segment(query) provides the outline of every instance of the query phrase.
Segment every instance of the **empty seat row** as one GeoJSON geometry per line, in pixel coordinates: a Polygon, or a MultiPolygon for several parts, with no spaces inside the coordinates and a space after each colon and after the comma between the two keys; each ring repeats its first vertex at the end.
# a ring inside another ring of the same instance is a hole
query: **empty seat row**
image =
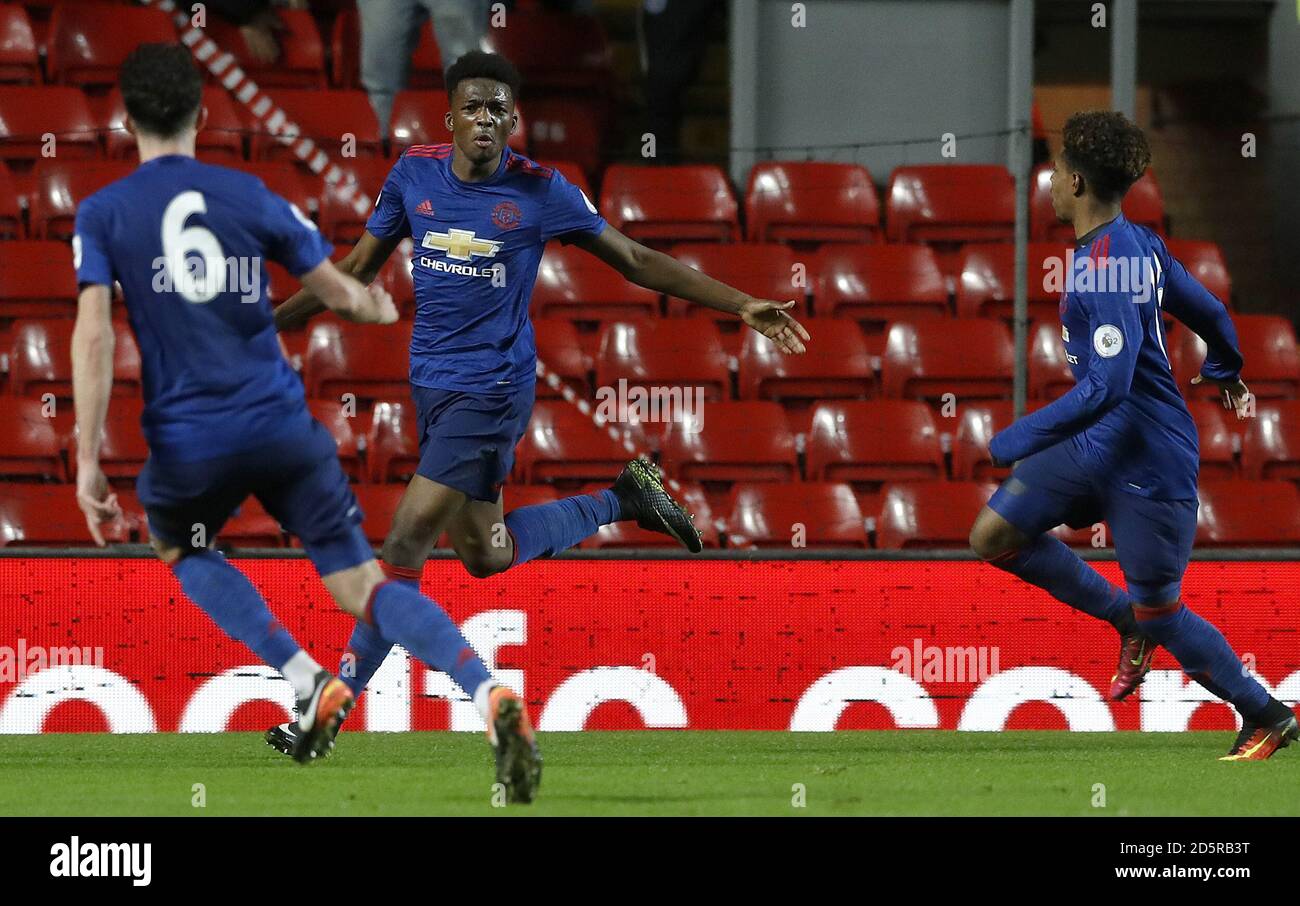
{"type": "MultiPolygon", "coordinates": [[[[879,494],[860,500],[846,483],[740,484],[730,493],[725,517],[715,523],[699,488],[686,486],[678,491],[696,516],[708,547],[810,549],[862,549],[967,548],[970,525],[995,488],[991,483],[923,481],[887,485],[879,494]]],[[[1300,544],[1300,491],[1287,481],[1236,481],[1202,482],[1196,542],[1198,546],[1288,547],[1300,544]]],[[[84,520],[70,488],[14,484],[0,499],[0,547],[88,545],[84,520]]],[[[243,547],[280,547],[288,542],[280,526],[255,499],[249,498],[219,534],[219,543],[243,547]]],[[[362,528],[373,545],[383,542],[404,487],[360,486],[355,490],[364,515],[362,528]]],[[[670,539],[621,523],[604,528],[581,546],[590,548],[661,547],[676,546],[670,539]]],[[[131,491],[119,491],[123,517],[103,527],[109,543],[146,540],[147,528],[142,509],[131,491]]],[[[505,509],[546,502],[559,496],[552,487],[505,485],[505,509]]],[[[1080,534],[1061,533],[1073,543],[1088,544],[1080,534]]]]}
{"type": "MultiPolygon", "coordinates": [[[[57,84],[90,86],[115,83],[121,61],[140,43],[177,41],[177,32],[169,16],[156,8],[143,8],[116,3],[65,2],[54,4],[46,41],[47,61],[42,73],[35,31],[21,4],[0,4],[0,31],[6,38],[0,58],[0,81],[41,82],[46,75],[57,84]]],[[[600,23],[595,17],[534,10],[511,10],[508,27],[488,29],[491,48],[510,57],[535,89],[600,89],[607,83],[611,60],[610,48],[600,23]]],[[[272,64],[255,58],[239,28],[212,13],[202,26],[206,34],[262,85],[324,88],[328,85],[325,46],[310,10],[277,8],[276,13],[283,27],[275,33],[281,54],[272,64]]],[[[358,87],[360,36],[355,8],[344,8],[331,27],[331,75],[335,86],[358,87]]],[[[430,27],[425,23],[411,62],[417,82],[428,87],[442,87],[442,61],[430,27]]]]}

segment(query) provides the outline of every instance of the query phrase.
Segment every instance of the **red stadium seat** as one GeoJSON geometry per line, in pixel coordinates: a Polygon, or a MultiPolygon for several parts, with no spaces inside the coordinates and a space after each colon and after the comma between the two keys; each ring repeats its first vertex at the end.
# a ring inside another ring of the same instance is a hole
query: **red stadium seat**
{"type": "MultiPolygon", "coordinates": [[[[1274,400],[1257,403],[1255,417],[1248,420],[1242,444],[1242,466],[1245,477],[1252,479],[1275,479],[1300,480],[1300,400],[1274,400]]],[[[1218,406],[1216,402],[1205,402],[1205,406],[1218,406]]],[[[1224,414],[1225,422],[1234,416],[1224,414]]]]}
{"type": "Polygon", "coordinates": [[[612,74],[612,52],[600,20],[590,15],[520,9],[510,14],[508,27],[488,29],[488,42],[492,51],[502,54],[516,65],[532,91],[572,90],[598,92],[606,89],[612,74]]]}
{"type": "Polygon", "coordinates": [[[794,439],[782,410],[778,404],[766,400],[712,404],[705,408],[702,427],[697,423],[669,422],[664,436],[663,465],[670,476],[681,481],[798,481],[798,469],[794,439]]]}
{"type": "Polygon", "coordinates": [[[884,490],[882,507],[877,527],[877,547],[884,549],[898,549],[924,547],[962,549],[969,547],[969,533],[978,514],[996,489],[993,484],[959,481],[923,481],[889,485],[884,490]]]}
{"type": "MultiPolygon", "coordinates": [[[[244,137],[251,129],[227,90],[219,85],[208,84],[203,87],[202,102],[208,113],[206,124],[196,138],[196,152],[201,159],[225,165],[238,167],[244,159],[244,137]]],[[[109,158],[137,158],[136,143],[125,127],[126,112],[124,102],[119,89],[114,87],[110,93],[99,101],[99,124],[106,134],[106,147],[109,158]]]]}
{"type": "Polygon", "coordinates": [[[63,455],[63,443],[52,416],[55,409],[39,400],[0,397],[0,424],[5,428],[0,434],[0,478],[7,479],[18,476],[63,481],[67,478],[63,455]]]}
{"type": "Polygon", "coordinates": [[[1190,401],[1188,407],[1196,426],[1199,442],[1200,480],[1233,479],[1239,477],[1234,448],[1234,434],[1228,425],[1227,418],[1236,419],[1235,415],[1227,416],[1221,405],[1214,401],[1190,401]]]}
{"type": "MultiPolygon", "coordinates": [[[[74,491],[70,486],[8,485],[0,496],[0,547],[44,547],[89,546],[93,544],[82,512],[77,504],[74,491]]],[[[130,540],[131,525],[125,515],[99,527],[107,543],[124,543],[130,540]]]]}
{"type": "MultiPolygon", "coordinates": [[[[683,324],[680,320],[644,320],[635,322],[613,322],[605,325],[602,331],[595,375],[598,388],[615,388],[625,379],[628,387],[644,387],[656,390],[703,387],[705,399],[712,401],[727,398],[730,381],[726,358],[717,329],[707,322],[683,324]]],[[[682,405],[689,405],[691,397],[685,396],[682,405]]]]}
{"type": "MultiPolygon", "coordinates": [[[[965,246],[959,255],[959,275],[956,297],[956,311],[959,317],[988,317],[1011,318],[1014,314],[1015,284],[1015,246],[1007,243],[979,243],[965,246]]],[[[1058,317],[1059,304],[1064,285],[1052,285],[1049,280],[1064,280],[1067,247],[1057,242],[1029,243],[1027,250],[1028,315],[1031,320],[1050,320],[1058,317]]]]}
{"type": "Polygon", "coordinates": [[[419,439],[418,418],[414,404],[408,400],[400,401],[379,401],[374,404],[371,421],[367,436],[367,458],[370,481],[380,483],[403,480],[413,474],[419,462],[419,439]]]}
{"type": "Polygon", "coordinates": [[[1196,542],[1198,547],[1244,546],[1252,547],[1292,547],[1300,545],[1300,495],[1295,484],[1280,480],[1249,481],[1245,480],[1202,482],[1199,489],[1200,504],[1196,542]]]}
{"type": "Polygon", "coordinates": [[[819,315],[851,317],[882,322],[897,318],[909,319],[928,315],[945,316],[949,314],[948,292],[934,251],[922,244],[892,244],[888,245],[831,245],[821,249],[816,265],[819,276],[814,306],[819,315]]]}
{"type": "Polygon", "coordinates": [[[552,485],[533,485],[508,482],[503,487],[503,510],[507,513],[520,508],[554,502],[559,496],[552,485]]]}
{"type": "Polygon", "coordinates": [[[451,134],[445,126],[445,116],[449,108],[448,96],[442,91],[401,91],[395,96],[392,110],[389,133],[392,140],[394,155],[412,145],[443,144],[451,141],[451,134]]]}
{"type": "MultiPolygon", "coordinates": [[[[1259,399],[1282,398],[1296,398],[1300,393],[1300,357],[1297,353],[1296,336],[1291,322],[1281,316],[1256,314],[1238,315],[1232,317],[1241,351],[1246,363],[1244,377],[1253,395],[1259,399]]],[[[1212,384],[1190,385],[1190,378],[1199,372],[1205,356],[1205,343],[1188,329],[1181,329],[1170,342],[1176,347],[1171,356],[1183,392],[1188,398],[1217,399],[1220,391],[1212,384]]]]}
{"type": "Polygon", "coordinates": [[[886,215],[888,239],[895,242],[946,242],[1011,241],[1014,223],[1014,181],[1006,168],[996,165],[950,164],[897,167],[891,176],[886,215]]]}
{"type": "Polygon", "coordinates": [[[30,22],[22,6],[15,4],[0,5],[0,83],[39,84],[41,77],[37,47],[30,22]]]}
{"type": "MultiPolygon", "coordinates": [[[[52,393],[58,399],[73,399],[72,339],[74,322],[70,320],[42,321],[17,321],[13,328],[9,359],[9,385],[15,396],[41,396],[52,393]]],[[[123,321],[113,321],[113,396],[138,396],[140,392],[140,354],[129,327],[123,321]]]]}
{"type": "Polygon", "coordinates": [[[250,495],[240,505],[218,532],[218,544],[241,548],[277,548],[285,546],[284,531],[275,518],[268,513],[256,497],[250,495]]]}
{"type": "Polygon", "coordinates": [[[1060,323],[1040,321],[1031,325],[1029,332],[1028,383],[1029,395],[1041,400],[1053,400],[1068,392],[1076,382],[1067,360],[1060,323]]]}
{"type": "Polygon", "coordinates": [[[724,174],[715,166],[696,165],[674,166],[637,166],[614,164],[605,170],[599,210],[613,226],[634,239],[661,244],[669,242],[694,240],[729,241],[739,239],[736,202],[724,174]]]}
{"type": "Polygon", "coordinates": [[[392,161],[381,158],[359,158],[337,161],[346,175],[337,188],[324,181],[320,201],[320,226],[322,233],[335,242],[353,244],[360,238],[385,180],[393,165],[392,161]],[[345,196],[342,190],[345,185],[354,187],[353,194],[345,196]],[[361,211],[357,210],[356,199],[361,201],[361,211]]]}
{"type": "Polygon", "coordinates": [[[55,158],[38,161],[34,170],[37,189],[31,212],[31,221],[34,238],[69,241],[74,233],[74,224],[77,207],[85,198],[109,184],[127,176],[135,169],[135,165],[118,161],[89,161],[66,162],[55,158]]]}
{"type": "Polygon", "coordinates": [[[176,31],[166,13],[156,8],[143,8],[111,4],[65,3],[55,7],[50,20],[47,65],[53,82],[69,85],[96,85],[117,83],[119,69],[129,53],[141,43],[176,43],[176,31]]]}
{"type": "Polygon", "coordinates": [[[894,398],[935,398],[954,393],[959,398],[1007,398],[1011,395],[1015,356],[1010,334],[1005,325],[996,320],[961,318],[949,320],[919,320],[915,322],[895,322],[890,326],[883,355],[881,379],[884,395],[894,398]]]}
{"type": "MultiPolygon", "coordinates": [[[[103,472],[111,480],[117,479],[134,482],[149,453],[141,427],[141,416],[143,409],[143,401],[139,399],[115,399],[110,403],[103,430],[100,452],[100,461],[103,472]]],[[[71,477],[76,478],[76,438],[75,433],[69,442],[69,461],[71,477]]]]}
{"type": "Polygon", "coordinates": [[[552,243],[547,246],[539,266],[530,305],[535,316],[546,318],[567,318],[577,320],[629,319],[656,316],[659,311],[659,294],[630,282],[607,264],[576,246],[552,243]]]}
{"type": "Polygon", "coordinates": [[[81,158],[98,156],[99,148],[96,125],[85,96],[79,89],[66,86],[0,86],[0,159],[17,160],[33,160],[47,156],[49,148],[53,147],[60,158],[81,158]],[[53,146],[45,138],[46,134],[54,136],[53,146]]]}
{"type": "MultiPolygon", "coordinates": [[[[630,521],[621,521],[604,526],[594,535],[581,544],[582,548],[601,549],[661,548],[680,550],[681,546],[677,541],[664,534],[643,529],[630,521]]],[[[694,517],[694,524],[701,534],[702,545],[706,548],[716,548],[720,546],[719,533],[713,522],[711,507],[703,489],[697,483],[685,483],[668,489],[694,517]]],[[[593,493],[608,485],[593,484],[583,488],[581,493],[593,493]]]]}
{"type": "Polygon", "coordinates": [[[865,548],[869,546],[863,514],[851,488],[843,483],[808,482],[795,484],[741,484],[732,489],[732,505],[727,527],[729,546],[741,548],[865,548]]]}
{"type": "MultiPolygon", "coordinates": [[[[533,323],[538,358],[548,370],[556,375],[562,383],[572,387],[579,397],[585,399],[591,395],[588,376],[593,366],[589,356],[584,353],[579,343],[577,333],[572,322],[558,319],[535,319],[533,323]]],[[[551,387],[547,380],[539,379],[536,385],[537,398],[561,396],[561,390],[551,387]]]]}
{"type": "Polygon", "coordinates": [[[1014,420],[1014,403],[1009,400],[984,400],[963,404],[959,407],[957,428],[954,435],[952,449],[952,467],[954,479],[962,481],[1000,481],[1010,474],[1010,469],[994,468],[988,449],[989,442],[996,433],[1010,426],[1014,420]]]}
{"type": "Polygon", "coordinates": [[[16,182],[11,175],[6,165],[0,160],[0,240],[23,239],[26,234],[19,202],[19,190],[16,182]]]}
{"type": "Polygon", "coordinates": [[[1183,264],[1190,274],[1227,306],[1231,307],[1231,279],[1219,246],[1215,243],[1207,241],[1180,239],[1167,239],[1166,244],[1171,255],[1183,264]]]}
{"type": "Polygon", "coordinates": [[[368,541],[375,546],[382,545],[392,527],[394,515],[406,489],[405,484],[388,484],[386,485],[359,485],[353,488],[354,492],[363,515],[362,529],[368,541]]]}
{"type": "MultiPolygon", "coordinates": [[[[277,89],[266,92],[267,97],[283,111],[289,122],[298,127],[298,135],[309,138],[334,161],[351,162],[351,157],[342,157],[343,135],[353,135],[355,158],[378,157],[382,155],[381,134],[366,92],[358,90],[321,91],[309,89],[277,89]]],[[[294,144],[288,144],[271,135],[262,122],[254,119],[251,155],[256,160],[281,161],[298,160],[294,144]]]]}
{"type": "MultiPolygon", "coordinates": [[[[1030,239],[1071,242],[1075,239],[1073,228],[1070,224],[1060,222],[1056,217],[1051,203],[1050,183],[1053,166],[1050,162],[1035,168],[1030,203],[1030,239]]],[[[1148,170],[1146,174],[1130,188],[1123,201],[1122,207],[1124,215],[1132,222],[1149,227],[1162,235],[1165,233],[1165,213],[1162,197],[1153,172],[1148,170]]]]}
{"type": "MultiPolygon", "coordinates": [[[[788,246],[774,243],[689,243],[672,246],[671,253],[678,261],[755,297],[783,302],[794,299],[797,303],[793,311],[796,315],[807,310],[807,295],[811,278],[805,265],[796,263],[795,253],[788,246]]],[[[693,304],[681,299],[668,297],[668,315],[698,314],[718,320],[735,321],[735,316],[693,304]]]]}
{"type": "MultiPolygon", "coordinates": [[[[530,98],[527,103],[528,120],[526,134],[533,157],[540,161],[555,158],[564,158],[572,162],[589,178],[598,175],[602,161],[602,108],[599,103],[571,97],[559,98],[530,98]]],[[[586,184],[580,186],[590,199],[596,199],[586,184]]]]}
{"type": "Polygon", "coordinates": [[[1162,195],[1153,172],[1148,169],[1144,175],[1130,187],[1123,200],[1122,207],[1124,216],[1131,222],[1148,227],[1161,235],[1165,233],[1166,218],[1162,195]]]}
{"type": "Polygon", "coordinates": [[[51,241],[25,240],[0,243],[0,318],[55,318],[70,317],[75,314],[77,288],[72,251],[68,244],[51,241]]]}
{"type": "Polygon", "coordinates": [[[903,480],[941,479],[945,477],[944,458],[934,417],[925,403],[907,400],[876,400],[851,402],[822,402],[814,408],[807,444],[807,471],[810,480],[880,483],[903,480]]]}
{"type": "Polygon", "coordinates": [[[818,318],[801,321],[812,338],[806,345],[806,352],[798,355],[785,354],[772,341],[753,330],[743,331],[739,359],[739,396],[743,399],[761,399],[788,400],[828,398],[867,398],[875,395],[876,385],[872,359],[860,327],[852,320],[840,318],[818,318]]]}
{"type": "Polygon", "coordinates": [[[632,455],[607,431],[597,427],[590,416],[581,412],[570,403],[560,400],[538,400],[526,432],[517,451],[516,470],[525,482],[532,483],[560,479],[595,481],[615,478],[632,455]]]}
{"type": "Polygon", "coordinates": [[[880,210],[875,188],[868,169],[856,164],[811,161],[799,162],[761,162],[751,168],[745,202],[747,238],[757,242],[875,242],[880,238],[880,210]]]}
{"type": "Polygon", "coordinates": [[[311,415],[325,426],[335,439],[338,449],[338,456],[345,471],[354,482],[362,480],[362,468],[359,444],[362,435],[360,422],[363,418],[356,403],[348,404],[333,400],[308,400],[308,407],[311,415]]]}
{"type": "Polygon", "coordinates": [[[410,324],[388,325],[367,325],[321,320],[311,325],[303,362],[303,380],[308,397],[340,399],[346,393],[355,394],[357,399],[404,399],[409,393],[407,349],[410,341],[410,324]]]}
{"type": "Polygon", "coordinates": [[[236,63],[262,88],[326,88],[323,45],[311,12],[305,9],[291,9],[277,8],[274,13],[285,27],[274,34],[280,47],[280,54],[274,62],[263,64],[253,57],[239,28],[215,15],[209,16],[205,32],[224,51],[234,55],[236,63]]]}

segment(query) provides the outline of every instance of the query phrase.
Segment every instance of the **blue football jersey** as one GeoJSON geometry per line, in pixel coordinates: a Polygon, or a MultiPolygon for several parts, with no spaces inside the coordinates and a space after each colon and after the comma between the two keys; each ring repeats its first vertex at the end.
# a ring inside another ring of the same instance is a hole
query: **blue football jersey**
{"type": "Polygon", "coordinates": [[[412,269],[416,311],[410,347],[410,383],[427,388],[483,393],[530,385],[535,381],[536,346],[527,308],[546,241],[574,233],[599,234],[607,224],[584,193],[557,172],[506,149],[495,174],[485,181],[466,183],[452,172],[451,144],[412,146],[390,170],[366,229],[378,238],[412,237],[412,269]]]}
{"type": "Polygon", "coordinates": [[[1060,313],[1067,360],[1077,382],[1068,394],[1021,419],[994,437],[989,449],[1000,461],[1016,461],[1060,442],[1069,442],[1092,475],[1124,491],[1158,499],[1196,498],[1199,461],[1197,431],[1170,368],[1162,311],[1167,311],[1207,341],[1209,350],[1202,374],[1221,380],[1236,379],[1243,365],[1235,332],[1224,306],[1171,256],[1159,235],[1120,216],[1080,239],[1073,250],[1073,267],[1064,269],[1071,281],[1061,296],[1060,313]]]}
{"type": "Polygon", "coordinates": [[[175,461],[195,461],[239,453],[306,426],[309,421],[301,383],[282,355],[267,294],[266,258],[276,261],[297,277],[326,261],[332,248],[300,210],[274,194],[256,177],[177,154],[149,160],[131,174],[85,199],[78,208],[73,248],[79,285],[120,283],[140,353],[145,407],[142,428],[152,456],[175,461]]]}

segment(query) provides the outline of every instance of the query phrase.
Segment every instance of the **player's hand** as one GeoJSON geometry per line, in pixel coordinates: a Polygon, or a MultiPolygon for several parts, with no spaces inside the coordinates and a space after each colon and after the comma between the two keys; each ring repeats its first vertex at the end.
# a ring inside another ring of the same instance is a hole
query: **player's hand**
{"type": "Polygon", "coordinates": [[[810,340],[810,336],[802,325],[787,313],[796,304],[794,300],[783,303],[768,300],[752,299],[744,304],[740,311],[741,318],[749,326],[770,339],[785,353],[800,354],[806,351],[803,341],[810,340]]]}
{"type": "Polygon", "coordinates": [[[92,465],[81,465],[78,470],[76,485],[77,503],[85,516],[90,535],[97,546],[104,547],[105,543],[100,526],[121,517],[122,513],[115,493],[110,493],[106,477],[97,463],[92,465]]]}
{"type": "Polygon", "coordinates": [[[371,284],[366,288],[371,300],[371,309],[375,317],[370,323],[385,325],[396,323],[399,319],[399,313],[391,294],[376,282],[371,284]]]}
{"type": "Polygon", "coordinates": [[[1225,409],[1234,410],[1239,420],[1248,417],[1252,398],[1247,386],[1238,378],[1231,381],[1221,381],[1198,374],[1192,378],[1191,383],[1195,385],[1208,383],[1216,385],[1220,392],[1220,399],[1225,409]]]}

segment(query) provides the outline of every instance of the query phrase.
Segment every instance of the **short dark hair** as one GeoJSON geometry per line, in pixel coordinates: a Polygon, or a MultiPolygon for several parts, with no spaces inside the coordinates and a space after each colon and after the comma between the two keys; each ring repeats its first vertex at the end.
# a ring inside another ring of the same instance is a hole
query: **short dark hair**
{"type": "Polygon", "coordinates": [[[202,97],[202,79],[188,49],[179,43],[145,43],[135,48],[122,64],[119,75],[119,85],[127,111],[138,130],[162,138],[171,138],[192,123],[200,108],[202,97]]]}
{"type": "Polygon", "coordinates": [[[1143,131],[1118,111],[1078,111],[1065,122],[1062,139],[1062,154],[1068,166],[1083,175],[1086,184],[1100,201],[1109,203],[1122,198],[1132,184],[1142,177],[1150,163],[1151,153],[1143,131]]]}
{"type": "Polygon", "coordinates": [[[494,80],[506,84],[510,89],[512,100],[516,99],[522,79],[519,72],[509,60],[500,54],[486,52],[479,50],[471,50],[458,58],[447,71],[445,77],[446,88],[449,96],[453,95],[459,83],[464,80],[481,78],[494,80]]]}

